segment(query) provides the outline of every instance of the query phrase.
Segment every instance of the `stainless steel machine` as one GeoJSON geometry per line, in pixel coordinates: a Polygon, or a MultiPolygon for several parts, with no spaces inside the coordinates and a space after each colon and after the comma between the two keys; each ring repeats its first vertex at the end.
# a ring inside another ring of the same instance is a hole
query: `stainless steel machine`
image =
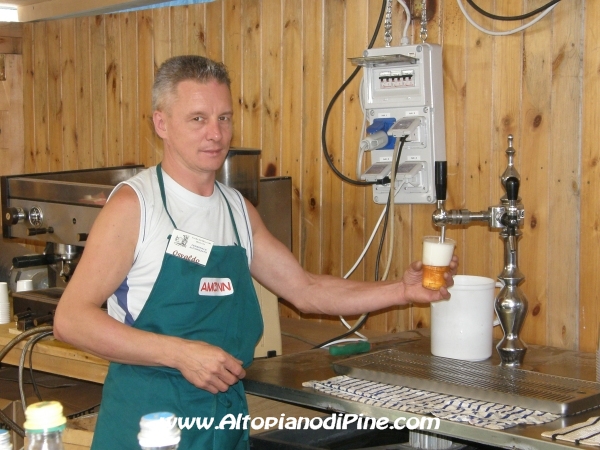
{"type": "Polygon", "coordinates": [[[145,166],[138,165],[108,168],[7,176],[0,177],[2,213],[2,238],[21,238],[46,244],[42,254],[17,256],[13,259],[12,281],[16,282],[30,267],[47,267],[47,288],[24,292],[13,292],[13,310],[18,322],[18,328],[22,330],[51,321],[56,305],[76,267],[93,223],[114,186],[141,171],[145,166]]]}
{"type": "Polygon", "coordinates": [[[501,365],[515,368],[522,365],[527,348],[526,344],[522,341],[519,335],[527,313],[528,303],[525,295],[518,286],[524,281],[525,277],[518,267],[518,241],[523,233],[518,229],[523,226],[525,213],[523,205],[519,196],[520,176],[514,165],[514,157],[513,136],[509,134],[506,152],[508,160],[507,167],[499,179],[507,192],[500,200],[500,205],[490,206],[487,211],[473,212],[466,209],[446,211],[444,206],[446,197],[446,172],[445,163],[436,164],[436,177],[437,207],[432,216],[434,225],[441,228],[441,233],[443,238],[446,225],[466,225],[472,222],[486,222],[490,228],[500,230],[500,236],[504,242],[504,269],[498,277],[503,286],[495,300],[495,309],[504,333],[503,337],[496,347],[501,359],[501,365]]]}

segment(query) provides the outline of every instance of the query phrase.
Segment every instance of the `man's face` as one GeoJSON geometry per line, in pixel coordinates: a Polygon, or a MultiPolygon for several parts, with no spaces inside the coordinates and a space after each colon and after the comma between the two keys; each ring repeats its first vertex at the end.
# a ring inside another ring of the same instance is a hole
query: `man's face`
{"type": "Polygon", "coordinates": [[[163,111],[155,111],[154,116],[155,129],[164,142],[165,156],[171,158],[178,164],[182,164],[187,168],[197,172],[214,172],[220,168],[226,158],[232,136],[232,117],[233,113],[230,89],[225,85],[212,80],[207,83],[202,83],[191,80],[187,80],[180,83],[177,87],[177,95],[171,97],[163,111]]]}

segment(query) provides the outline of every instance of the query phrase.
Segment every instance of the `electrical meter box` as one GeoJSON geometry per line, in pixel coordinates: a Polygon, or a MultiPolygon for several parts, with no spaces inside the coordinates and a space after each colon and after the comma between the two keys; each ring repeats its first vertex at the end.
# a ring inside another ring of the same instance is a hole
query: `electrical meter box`
{"type": "MultiPolygon", "coordinates": [[[[435,161],[446,161],[443,89],[442,53],[439,45],[423,44],[370,49],[366,50],[361,58],[351,58],[354,64],[363,66],[364,72],[361,90],[362,101],[367,121],[372,125],[383,121],[393,124],[408,118],[417,119],[419,125],[406,136],[399,163],[401,167],[405,163],[419,163],[420,171],[397,170],[395,203],[432,203],[436,202],[434,171],[435,161]]],[[[365,181],[372,178],[371,166],[382,167],[383,163],[390,164],[392,160],[397,133],[393,133],[394,124],[388,129],[389,143],[385,148],[370,151],[371,161],[362,177],[365,181]]],[[[377,203],[383,204],[387,203],[391,185],[382,184],[373,186],[373,200],[377,203]]]]}

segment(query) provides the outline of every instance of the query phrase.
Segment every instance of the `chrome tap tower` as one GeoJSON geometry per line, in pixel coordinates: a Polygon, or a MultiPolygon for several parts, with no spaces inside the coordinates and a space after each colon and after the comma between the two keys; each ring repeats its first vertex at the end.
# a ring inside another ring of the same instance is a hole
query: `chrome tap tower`
{"type": "Polygon", "coordinates": [[[435,226],[441,228],[441,234],[445,237],[445,226],[450,225],[465,225],[474,221],[487,222],[490,228],[500,230],[500,236],[504,242],[504,269],[498,277],[503,286],[495,300],[495,309],[505,335],[496,347],[501,359],[501,366],[518,367],[522,364],[527,347],[519,336],[528,309],[528,302],[519,285],[525,278],[518,266],[518,241],[522,234],[519,228],[524,222],[524,209],[519,196],[520,176],[514,166],[514,157],[513,136],[509,135],[506,153],[508,158],[507,167],[500,178],[506,193],[500,200],[500,205],[490,206],[487,211],[472,212],[467,209],[445,211],[446,187],[446,161],[437,162],[435,171],[436,181],[437,208],[433,214],[433,222],[435,226]]]}

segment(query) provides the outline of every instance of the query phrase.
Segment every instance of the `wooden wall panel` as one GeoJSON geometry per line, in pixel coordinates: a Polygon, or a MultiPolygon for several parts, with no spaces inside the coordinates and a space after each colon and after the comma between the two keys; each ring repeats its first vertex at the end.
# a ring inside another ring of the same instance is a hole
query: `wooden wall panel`
{"type": "Polygon", "coordinates": [[[75,66],[75,23],[74,19],[61,21],[59,31],[61,40],[59,61],[61,80],[61,90],[67,90],[67,95],[61,94],[60,106],[62,113],[62,133],[63,157],[57,159],[62,160],[60,166],[64,170],[73,170],[78,168],[77,141],[76,131],[77,113],[76,71],[75,66]]]}
{"type": "MultiPolygon", "coordinates": [[[[552,80],[551,68],[552,48],[540,40],[545,37],[538,32],[524,35],[523,52],[523,81],[520,124],[520,138],[517,161],[520,173],[528,174],[526,179],[522,174],[520,196],[527,200],[527,213],[525,223],[528,238],[519,240],[519,249],[522,254],[538,253],[538,258],[521,258],[520,270],[527,276],[521,286],[524,291],[527,286],[527,293],[529,308],[528,328],[522,336],[526,342],[545,335],[546,323],[547,301],[546,283],[537,283],[536,280],[547,279],[549,263],[547,243],[549,227],[548,218],[548,196],[537,193],[549,191],[548,181],[551,152],[538,150],[550,148],[551,104],[548,97],[542,92],[550,92],[552,80]]],[[[541,6],[542,2],[526,2],[527,9],[541,6]]]]}
{"type": "MultiPolygon", "coordinates": [[[[294,231],[292,239],[292,245],[294,252],[301,264],[306,264],[304,231],[301,213],[303,199],[301,158],[302,154],[302,140],[301,92],[302,68],[302,2],[282,2],[282,33],[281,40],[283,65],[281,69],[282,73],[282,110],[281,125],[283,133],[281,142],[282,148],[282,169],[281,176],[292,176],[292,227],[294,231]]],[[[297,313],[283,304],[280,310],[280,315],[287,317],[298,317],[297,313]]]]}
{"type": "Polygon", "coordinates": [[[63,162],[65,159],[64,151],[60,153],[52,152],[50,149],[61,147],[64,139],[63,132],[62,83],[62,70],[60,62],[60,51],[61,39],[60,24],[56,21],[51,21],[46,24],[47,48],[47,61],[48,124],[54,124],[47,127],[48,141],[46,152],[48,159],[48,171],[58,171],[63,169],[63,162]]]}
{"type": "MultiPolygon", "coordinates": [[[[94,167],[93,162],[92,129],[93,129],[92,106],[94,100],[91,95],[91,54],[90,23],[95,19],[86,17],[80,20],[75,20],[75,47],[73,61],[75,68],[75,80],[74,84],[75,94],[75,126],[73,131],[74,135],[75,149],[77,161],[77,169],[94,167]]],[[[98,98],[94,101],[98,102],[98,98]]]]}
{"type": "MultiPolygon", "coordinates": [[[[138,54],[140,54],[138,47],[138,21],[135,13],[131,12],[119,15],[119,25],[122,38],[120,43],[121,73],[122,73],[120,98],[121,120],[119,125],[122,131],[122,153],[121,164],[135,164],[139,159],[140,147],[139,132],[131,132],[129,128],[124,126],[124,124],[136,124],[140,121],[138,91],[138,54]]],[[[137,131],[137,126],[132,128],[137,131]]]]}
{"type": "MultiPolygon", "coordinates": [[[[548,233],[545,245],[550,263],[544,278],[535,281],[539,289],[547,289],[546,329],[546,341],[551,345],[568,348],[579,348],[579,331],[578,310],[580,305],[579,268],[579,233],[581,218],[581,134],[582,104],[578,100],[582,93],[581,60],[583,53],[582,45],[584,34],[582,23],[584,19],[584,0],[577,0],[572,3],[570,10],[563,8],[556,10],[553,16],[553,28],[551,62],[552,91],[549,137],[546,142],[550,158],[548,207],[548,233]],[[553,276],[567,266],[564,276],[553,276]],[[562,220],[556,220],[555,215],[558,210],[562,220]],[[548,280],[547,288],[539,280],[548,280]],[[569,129],[576,131],[569,133],[569,129]]],[[[535,195],[539,189],[532,189],[531,196],[535,195]]]]}
{"type": "Polygon", "coordinates": [[[25,77],[23,73],[23,58],[21,54],[4,54],[6,80],[0,81],[0,162],[0,175],[7,175],[23,173],[25,160],[24,143],[24,130],[22,118],[13,112],[23,110],[23,84],[25,77]]]}
{"type": "Polygon", "coordinates": [[[91,78],[89,95],[92,99],[92,108],[91,113],[92,123],[92,141],[88,144],[81,142],[80,148],[85,145],[91,145],[93,156],[93,163],[92,168],[108,166],[107,127],[107,75],[105,64],[106,32],[105,23],[105,16],[96,16],[94,20],[90,22],[91,78]]]}
{"type": "Polygon", "coordinates": [[[271,69],[261,71],[262,87],[262,101],[261,154],[261,175],[270,176],[281,174],[282,147],[281,142],[283,132],[281,124],[282,80],[281,36],[282,32],[281,21],[281,11],[282,5],[280,0],[266,0],[262,2],[260,25],[262,30],[261,47],[262,65],[271,69]]]}
{"type": "MultiPolygon", "coordinates": [[[[344,43],[339,37],[343,35],[345,27],[344,21],[339,19],[344,16],[344,4],[340,1],[324,1],[323,28],[328,31],[323,35],[322,90],[323,99],[322,106],[322,116],[319,120],[319,138],[318,149],[323,153],[322,138],[322,129],[325,124],[325,135],[326,149],[336,170],[341,170],[343,129],[343,106],[342,97],[338,96],[332,104],[333,98],[340,87],[350,75],[344,71],[345,64],[344,43]],[[329,111],[326,124],[323,123],[327,109],[329,111]]],[[[322,252],[321,258],[322,272],[330,275],[343,276],[349,271],[353,264],[343,265],[342,256],[342,243],[341,222],[343,205],[342,196],[342,185],[328,164],[323,154],[321,173],[323,198],[321,208],[321,224],[324,229],[331,231],[323,241],[321,246],[322,252]]],[[[309,114],[314,115],[313,110],[309,114]]]]}
{"type": "Polygon", "coordinates": [[[311,23],[311,30],[303,33],[301,58],[303,66],[302,77],[302,85],[306,86],[310,84],[311,88],[302,90],[301,108],[302,126],[301,143],[304,150],[300,155],[303,181],[301,219],[305,252],[305,266],[309,271],[318,273],[322,271],[321,257],[322,233],[322,211],[324,207],[321,195],[321,169],[320,134],[320,119],[322,115],[322,81],[320,77],[322,66],[321,60],[311,56],[321,53],[322,36],[323,30],[322,11],[323,1],[305,2],[302,13],[303,23],[311,23]]]}
{"type": "MultiPolygon", "coordinates": [[[[206,4],[25,24],[23,34],[23,68],[26,172],[98,167],[127,163],[156,164],[161,158],[162,148],[152,129],[150,95],[154,70],[169,56],[190,52],[224,61],[230,67],[235,115],[233,145],[263,148],[262,174],[293,177],[293,252],[304,267],[319,272],[342,276],[355,262],[384,207],[373,204],[371,190],[341,183],[324,161],[320,134],[325,110],[335,92],[354,69],[348,58],[362,54],[374,30],[382,4],[379,0],[296,0],[219,0],[206,4]]],[[[526,342],[589,350],[596,347],[598,332],[598,214],[599,107],[598,37],[600,30],[600,6],[590,0],[559,3],[553,12],[527,31],[509,36],[489,36],[467,23],[455,2],[428,1],[428,42],[443,45],[447,153],[449,171],[447,207],[483,211],[499,202],[504,192],[498,179],[506,166],[507,134],[514,134],[526,216],[520,247],[520,265],[527,280],[521,286],[531,305],[522,335],[526,342]]],[[[345,90],[330,112],[326,137],[327,149],[338,169],[354,178],[357,152],[363,126],[359,97],[360,74],[345,90]]],[[[498,232],[480,223],[451,228],[447,234],[457,239],[462,273],[497,277],[503,266],[503,248],[498,232]]],[[[430,223],[434,205],[397,205],[394,222],[396,228],[390,278],[399,278],[411,260],[421,257],[421,236],[437,232],[430,223]]],[[[404,307],[373,314],[366,327],[390,331],[429,325],[429,307],[404,307]]],[[[482,8],[501,15],[519,14],[543,4],[543,0],[504,2],[480,0],[482,8]]],[[[373,280],[378,237],[352,278],[373,280]]],[[[400,5],[393,2],[393,45],[398,45],[405,19],[400,5]]],[[[468,8],[474,19],[485,28],[500,31],[516,25],[487,19],[468,8]]],[[[418,42],[420,2],[410,2],[414,19],[408,33],[418,42]]],[[[281,315],[299,317],[292,309],[282,305],[281,315]]],[[[384,268],[388,249],[384,249],[380,265],[384,268]]],[[[384,46],[382,31],[374,46],[384,46]]],[[[312,320],[336,320],[315,316],[312,320]]]]}
{"type": "MultiPolygon", "coordinates": [[[[589,351],[595,349],[599,340],[600,306],[600,277],[597,276],[600,264],[600,207],[600,148],[598,144],[600,140],[600,108],[598,100],[600,96],[600,53],[598,49],[600,38],[600,3],[586,0],[584,20],[583,81],[581,96],[582,109],[581,126],[575,133],[581,140],[581,225],[578,231],[579,245],[571,251],[579,253],[579,266],[580,270],[576,272],[579,280],[579,348],[589,351]]],[[[565,136],[573,135],[573,130],[564,130],[565,136]]]]}
{"type": "Polygon", "coordinates": [[[132,130],[138,129],[138,137],[140,146],[139,151],[139,161],[144,161],[144,164],[151,166],[160,162],[162,154],[158,136],[154,132],[154,128],[152,118],[152,101],[150,93],[151,91],[155,67],[153,43],[153,31],[154,27],[152,11],[147,10],[140,13],[137,18],[138,46],[138,52],[136,57],[138,74],[137,97],[138,95],[137,113],[138,117],[137,124],[133,123],[132,130]]]}

